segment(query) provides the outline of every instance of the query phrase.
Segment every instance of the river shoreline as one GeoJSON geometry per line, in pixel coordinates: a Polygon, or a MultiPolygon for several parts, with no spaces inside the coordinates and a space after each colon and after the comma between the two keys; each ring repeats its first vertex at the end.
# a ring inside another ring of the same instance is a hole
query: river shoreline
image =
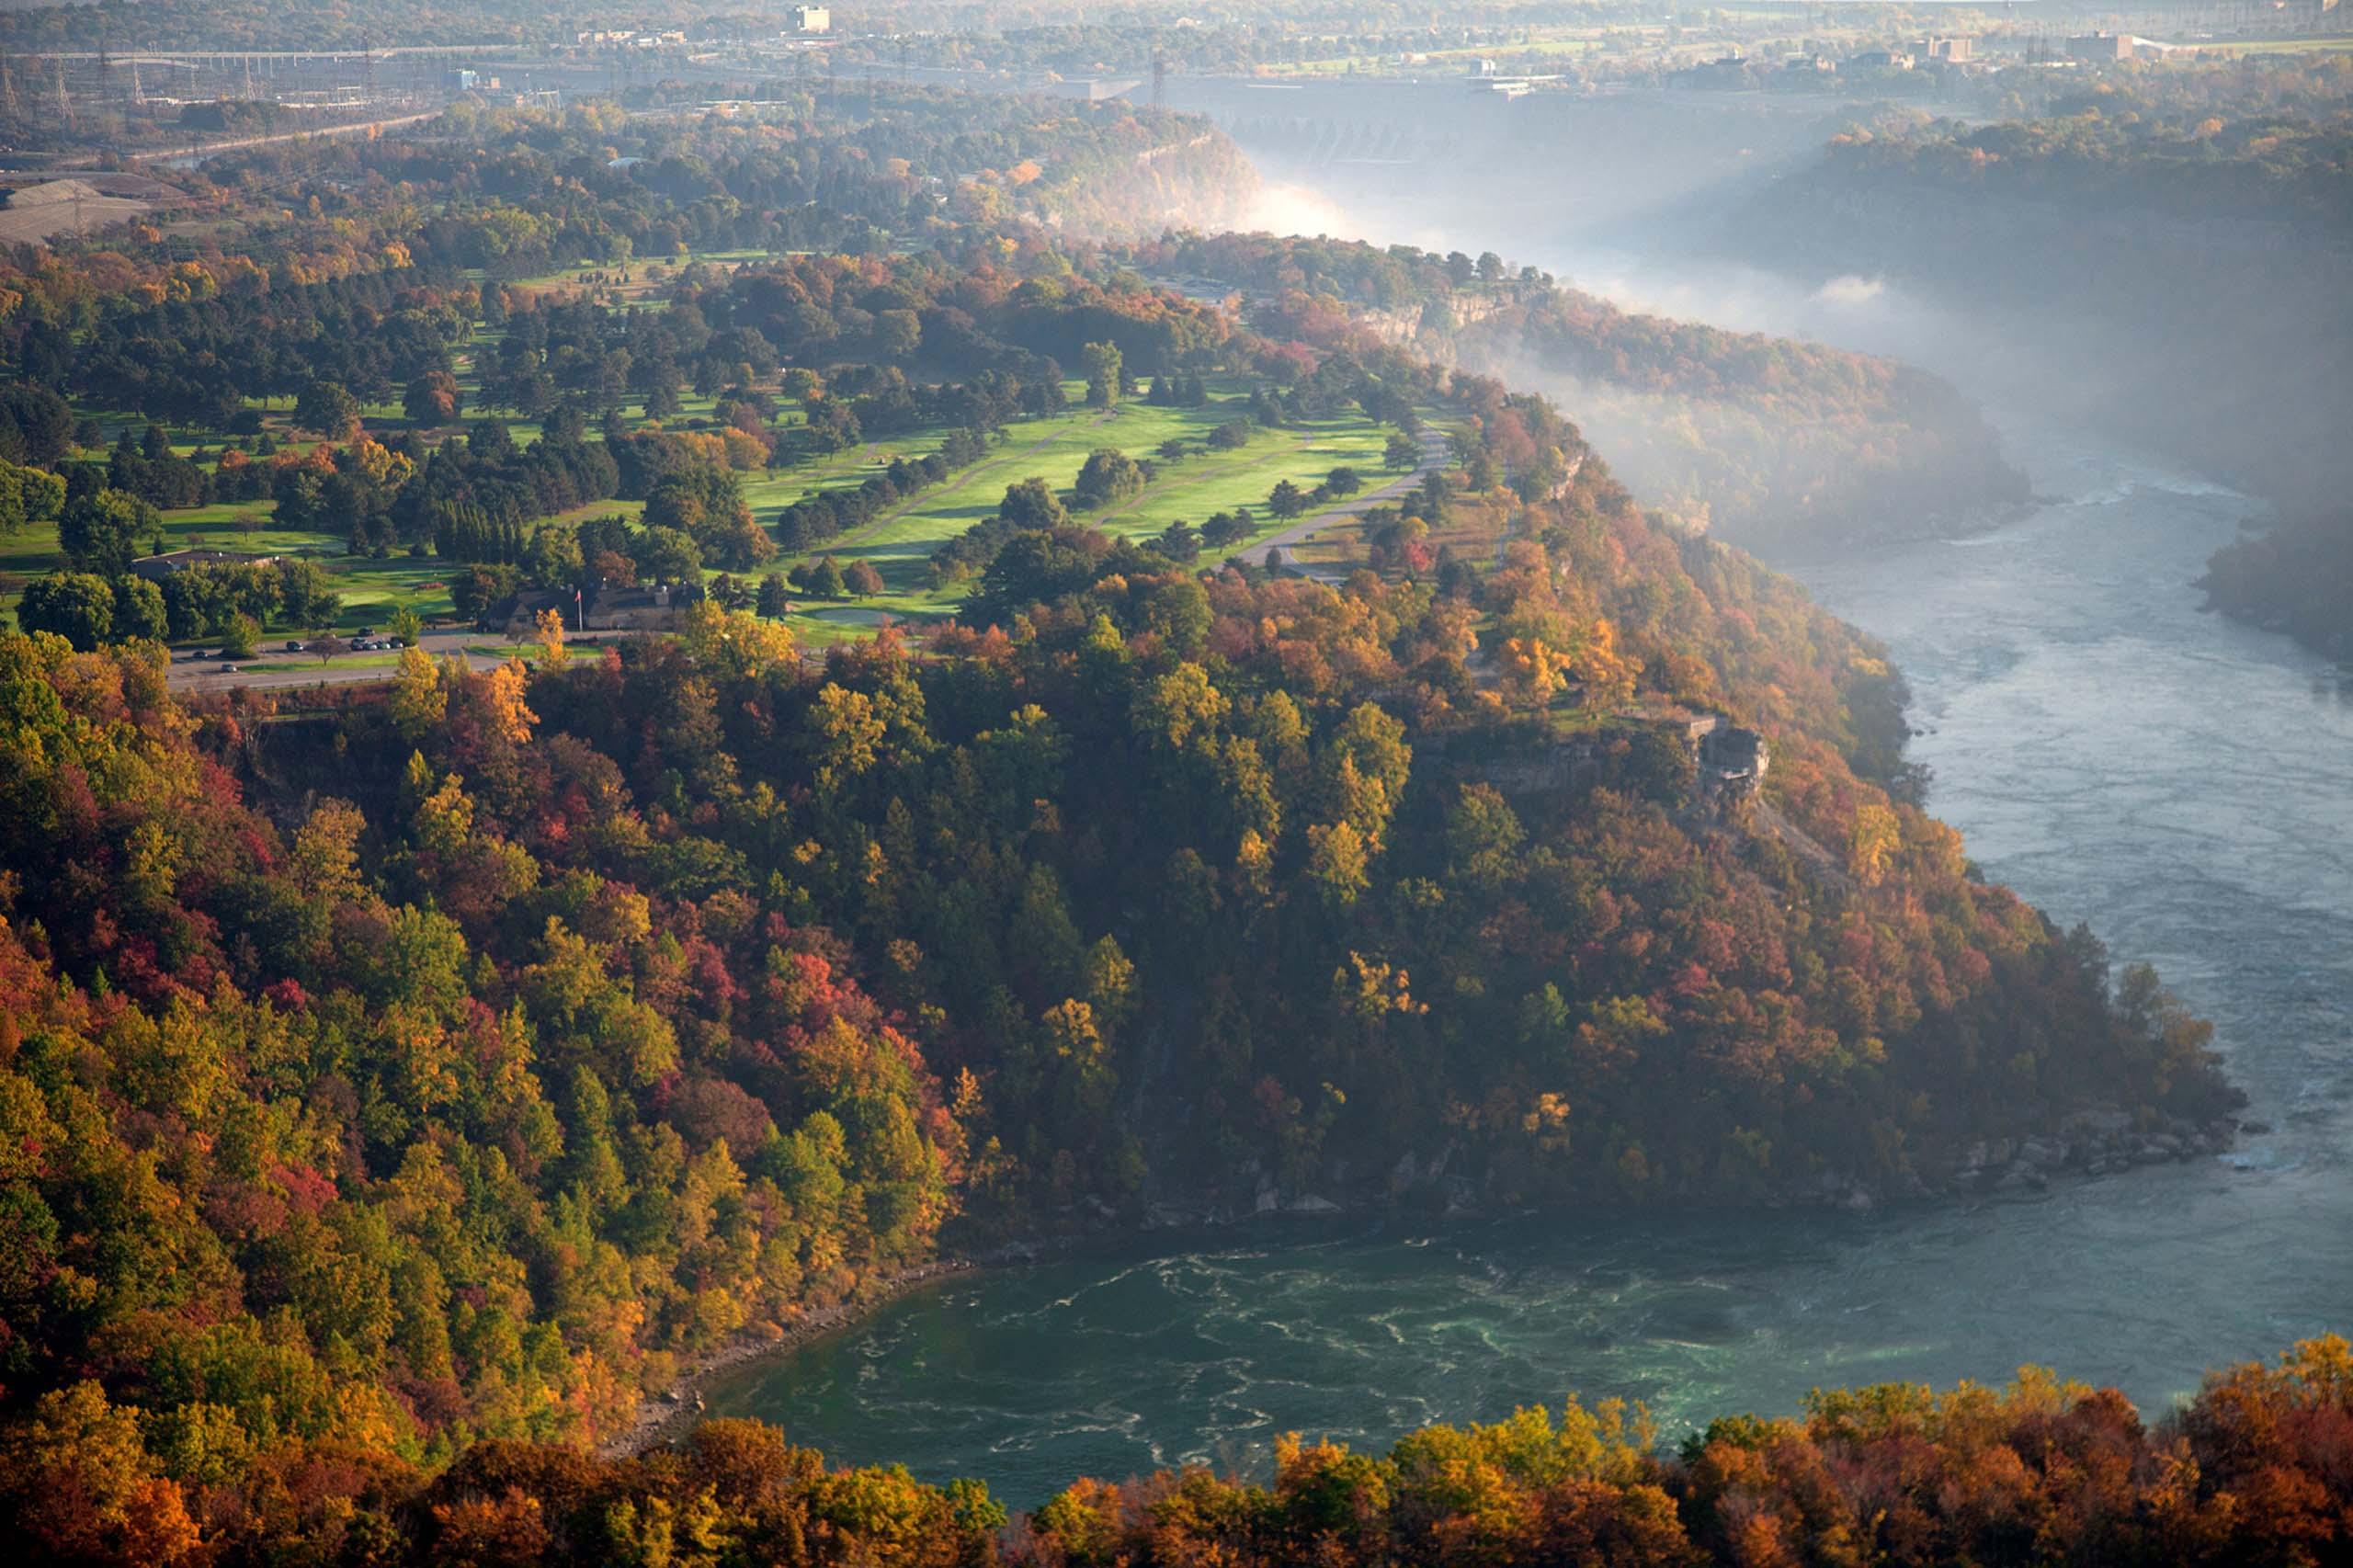
{"type": "Polygon", "coordinates": [[[609,1460],[635,1458],[681,1440],[707,1416],[705,1392],[721,1377],[790,1354],[831,1333],[853,1327],[880,1310],[930,1284],[978,1270],[983,1265],[960,1256],[937,1260],[900,1271],[843,1302],[806,1312],[774,1338],[740,1335],[700,1357],[659,1391],[642,1397],[628,1424],[597,1447],[598,1457],[609,1460]]]}
{"type": "MultiPolygon", "coordinates": [[[[1263,1223],[1281,1224],[1412,1211],[1393,1190],[1381,1199],[1353,1194],[1343,1203],[1311,1194],[1243,1208],[1153,1203],[1138,1223],[1106,1222],[1070,1233],[1006,1244],[981,1259],[961,1255],[904,1269],[846,1301],[807,1312],[772,1338],[741,1335],[698,1358],[661,1390],[642,1398],[626,1426],[597,1447],[602,1459],[631,1459],[683,1440],[708,1415],[706,1395],[721,1381],[795,1352],[827,1335],[851,1329],[905,1297],[939,1281],[995,1267],[1044,1262],[1101,1242],[1176,1234],[1211,1235],[1263,1223]]],[[[1836,1178],[1780,1195],[1759,1211],[1807,1209],[1866,1211],[1901,1201],[1936,1203],[1986,1197],[2031,1197],[2062,1181],[2092,1182],[2139,1165],[2183,1163],[2219,1156],[2232,1149],[2244,1124],[2234,1115],[2200,1126],[2178,1123],[2155,1132],[2133,1129],[2111,1108],[2075,1114],[2055,1136],[1980,1139],[1963,1154],[1948,1181],[1899,1193],[1880,1192],[1836,1178]]],[[[1445,1221],[1489,1221],[1498,1215],[1463,1192],[1429,1217],[1445,1221]]],[[[2244,1131],[2268,1132],[2268,1126],[2256,1122],[2244,1131]]]]}

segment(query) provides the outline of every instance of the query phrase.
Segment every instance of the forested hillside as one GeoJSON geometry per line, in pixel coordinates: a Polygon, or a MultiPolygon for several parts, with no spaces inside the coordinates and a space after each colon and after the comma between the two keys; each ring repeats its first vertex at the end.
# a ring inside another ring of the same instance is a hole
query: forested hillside
{"type": "MultiPolygon", "coordinates": [[[[2054,1556],[2123,1539],[2153,1559],[2240,1516],[2312,1519],[2345,1389],[2336,1349],[2212,1394],[2211,1451],[2277,1414],[2257,1461],[2192,1478],[2110,1401],[2033,1387],[2007,1406],[1882,1392],[1795,1426],[1729,1425],[1673,1463],[1629,1426],[1424,1435],[1384,1462],[1302,1448],[1269,1494],[1196,1476],[1076,1491],[1012,1533],[983,1488],[825,1468],[771,1432],[716,1426],[682,1456],[597,1462],[646,1399],[724,1346],[772,1345],[949,1256],[1113,1229],[1396,1206],[1420,1212],[1875,1202],[2069,1179],[2222,1145],[2239,1103],[2192,1018],[2157,983],[1979,877],[1903,758],[1904,687],[1882,651],[1747,556],[1649,513],[1546,398],[1379,344],[1287,296],[1247,321],[1054,233],[1172,125],[1122,111],[950,116],[947,100],[867,126],[646,125],[594,111],[481,121],[482,136],[215,162],[186,192],[212,227],[133,231],[8,258],[0,301],[0,532],[37,564],[0,647],[0,1533],[28,1561],[123,1562],[947,1562],[1497,1555],[1599,1530],[1666,1562],[1772,1536],[1993,1551],[2035,1517],[2054,1556]],[[807,648],[786,623],[786,581],[733,576],[790,553],[816,596],[851,574],[819,548],[950,482],[974,487],[891,563],[953,585],[949,615],[807,648]],[[332,624],[369,574],[408,574],[381,664],[344,686],[265,687],[181,644],[332,624]],[[1396,476],[1375,489],[1350,461],[1251,494],[1303,537],[1262,550],[1233,509],[1140,525],[1137,500],[1172,471],[1197,499],[1329,443],[1367,441],[1396,476]],[[274,559],[175,564],[140,557],[204,513],[283,540],[274,559]],[[577,645],[577,606],[607,588],[671,612],[595,649],[577,645]],[[1820,1475],[1913,1465],[1847,1512],[1820,1475]],[[1967,1483],[1917,1481],[1928,1429],[1967,1483]],[[508,647],[466,642],[511,597],[508,647]],[[1058,439],[1087,444],[1051,483],[1037,455],[1058,439]],[[1072,401],[1076,429],[1012,439],[1072,401]]],[[[1665,379],[1771,382],[1762,349],[1641,328],[1665,379]]]]}
{"type": "MultiPolygon", "coordinates": [[[[390,688],[320,710],[271,713],[267,698],[175,702],[152,651],[78,653],[48,635],[0,642],[6,1059],[0,1096],[11,1127],[10,1399],[92,1383],[87,1420],[141,1423],[169,1487],[239,1486],[296,1450],[441,1462],[481,1436],[581,1440],[610,1431],[685,1358],[873,1285],[959,1236],[1027,1235],[1180,1209],[1342,1202],[1611,1204],[1785,1200],[1937,1188],[1976,1175],[1975,1140],[2068,1136],[2071,1114],[2120,1100],[2120,1123],[2195,1137],[2232,1105],[2192,1023],[2137,971],[2112,988],[2097,947],[1971,877],[1955,835],[1855,771],[1893,769],[1898,688],[1872,649],[1741,556],[1660,531],[1588,456],[1554,500],[1429,485],[1413,517],[1498,505],[1518,520],[1500,564],[1325,585],[1230,570],[1213,576],[1069,526],[1016,533],[988,565],[967,624],[917,659],[889,636],[806,666],[780,628],[706,604],[682,638],[479,674],[408,653],[390,688]],[[1706,790],[1669,712],[1717,709],[1759,727],[1774,749],[1763,801],[1706,790]]],[[[1583,448],[1539,402],[1469,389],[1483,443],[1583,448]]]]}

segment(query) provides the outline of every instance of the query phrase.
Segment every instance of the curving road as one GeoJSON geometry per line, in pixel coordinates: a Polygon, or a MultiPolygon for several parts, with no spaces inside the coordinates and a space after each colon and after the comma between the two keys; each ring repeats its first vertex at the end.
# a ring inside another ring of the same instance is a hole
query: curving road
{"type": "Polygon", "coordinates": [[[1422,457],[1412,472],[1385,484],[1294,520],[1276,533],[1252,540],[1222,554],[1220,561],[1237,561],[1246,557],[1262,561],[1268,550],[1282,549],[1290,564],[1303,574],[1334,584],[1345,580],[1347,573],[1332,565],[1301,563],[1292,558],[1297,546],[1313,537],[1317,530],[1356,518],[1374,506],[1399,500],[1417,488],[1428,474],[1444,467],[1448,459],[1448,437],[1438,426],[1426,425],[1418,435],[1422,457]]]}

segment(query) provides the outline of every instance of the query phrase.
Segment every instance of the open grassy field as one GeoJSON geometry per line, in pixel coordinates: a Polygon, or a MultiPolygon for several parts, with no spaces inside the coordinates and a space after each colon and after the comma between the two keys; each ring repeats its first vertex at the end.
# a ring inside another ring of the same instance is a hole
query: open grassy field
{"type": "MultiPolygon", "coordinates": [[[[1083,409],[1010,425],[991,455],[936,489],[924,491],[801,560],[828,553],[840,562],[869,561],[883,577],[886,592],[865,600],[830,605],[800,602],[790,622],[803,640],[819,645],[869,631],[881,616],[917,620],[952,614],[967,587],[934,588],[928,561],[940,547],[995,512],[1008,487],[1029,477],[1041,477],[1065,499],[1090,452],[1107,447],[1155,462],[1158,472],[1142,493],[1108,510],[1074,514],[1078,521],[1125,537],[1148,539],[1181,519],[1198,526],[1214,513],[1246,507],[1272,532],[1267,495],[1281,479],[1311,491],[1336,466],[1354,466],[1370,487],[1388,477],[1381,465],[1388,431],[1359,414],[1285,429],[1256,429],[1245,446],[1224,453],[1203,449],[1209,433],[1242,414],[1245,401],[1235,383],[1213,382],[1210,405],[1199,409],[1161,408],[1131,399],[1110,412],[1083,409]],[[1171,461],[1156,456],[1164,442],[1184,442],[1188,455],[1171,461]]],[[[811,470],[792,471],[776,509],[811,488],[854,485],[887,463],[891,451],[933,451],[946,431],[896,438],[846,467],[833,459],[832,483],[810,483],[811,470]]],[[[774,512],[762,508],[771,483],[745,488],[760,521],[772,523],[774,512]]]]}
{"type": "MultiPolygon", "coordinates": [[[[263,501],[164,512],[163,528],[168,549],[206,548],[262,556],[290,556],[313,558],[333,578],[343,601],[336,630],[350,631],[365,626],[381,629],[395,608],[407,606],[429,620],[454,613],[446,586],[449,564],[434,559],[396,555],[381,560],[347,556],[345,540],[334,535],[272,527],[273,502],[263,501]]],[[[0,586],[11,599],[25,580],[64,563],[54,522],[0,537],[0,586]]],[[[609,504],[592,510],[598,513],[629,509],[627,504],[609,504]]]]}
{"type": "MultiPolygon", "coordinates": [[[[732,267],[744,263],[777,259],[777,254],[759,250],[693,252],[682,256],[636,257],[628,262],[585,263],[513,282],[509,287],[528,292],[589,288],[612,301],[632,309],[658,309],[667,307],[662,294],[685,268],[695,264],[732,267]]],[[[470,269],[467,275],[473,282],[485,281],[487,275],[478,269],[470,269]]]]}

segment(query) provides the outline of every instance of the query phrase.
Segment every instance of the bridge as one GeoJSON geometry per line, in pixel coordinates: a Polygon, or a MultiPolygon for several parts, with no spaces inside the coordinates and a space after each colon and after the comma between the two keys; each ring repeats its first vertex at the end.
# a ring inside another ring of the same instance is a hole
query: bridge
{"type": "Polygon", "coordinates": [[[280,62],[291,62],[380,60],[402,57],[449,57],[541,52],[521,43],[505,43],[325,49],[295,51],[180,51],[137,48],[116,51],[31,51],[20,57],[52,61],[102,62],[115,65],[145,64],[214,66],[229,63],[280,62]]]}

